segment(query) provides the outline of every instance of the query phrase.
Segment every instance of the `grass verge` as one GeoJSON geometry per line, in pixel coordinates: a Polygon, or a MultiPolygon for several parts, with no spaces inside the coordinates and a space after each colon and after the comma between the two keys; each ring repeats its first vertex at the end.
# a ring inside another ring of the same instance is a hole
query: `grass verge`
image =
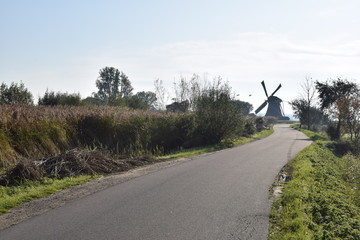
{"type": "Polygon", "coordinates": [[[167,159],[185,157],[189,157],[198,155],[211,152],[220,150],[233,147],[236,146],[250,142],[257,139],[263,138],[270,135],[274,132],[273,128],[268,129],[270,130],[264,130],[260,132],[256,133],[250,137],[241,137],[230,139],[223,140],[221,143],[214,145],[204,147],[194,148],[179,151],[162,156],[156,157],[159,159],[167,159]]]}
{"type": "Polygon", "coordinates": [[[6,186],[0,186],[0,214],[4,214],[10,209],[24,202],[43,197],[59,191],[63,189],[72,187],[94,179],[99,176],[92,176],[82,175],[84,176],[73,177],[69,177],[61,179],[52,179],[46,178],[41,181],[30,181],[23,183],[19,186],[14,186],[10,187],[6,186]]]}
{"type": "Polygon", "coordinates": [[[360,239],[360,214],[359,189],[360,159],[348,155],[340,158],[334,155],[327,147],[327,143],[322,136],[318,136],[314,133],[305,131],[309,137],[322,140],[316,142],[299,153],[289,164],[288,168],[291,170],[292,180],[286,184],[282,197],[274,200],[271,211],[270,217],[269,240],[289,239],[360,239]]]}

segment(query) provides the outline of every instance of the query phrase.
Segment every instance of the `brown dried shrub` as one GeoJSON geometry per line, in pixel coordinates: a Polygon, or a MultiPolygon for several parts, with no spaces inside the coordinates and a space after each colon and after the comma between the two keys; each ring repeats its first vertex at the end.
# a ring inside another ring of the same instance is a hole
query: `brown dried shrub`
{"type": "Polygon", "coordinates": [[[44,171],[37,166],[34,161],[28,160],[23,159],[16,164],[14,168],[10,169],[7,173],[0,178],[0,185],[5,186],[9,186],[18,185],[22,183],[27,180],[41,180],[45,175],[44,171]]]}
{"type": "Polygon", "coordinates": [[[76,148],[69,151],[62,153],[50,158],[46,159],[41,162],[39,166],[44,170],[47,176],[52,177],[71,177],[80,175],[85,174],[95,175],[96,174],[107,174],[124,171],[129,169],[128,165],[122,160],[117,160],[110,157],[108,153],[100,150],[91,150],[76,148]]]}

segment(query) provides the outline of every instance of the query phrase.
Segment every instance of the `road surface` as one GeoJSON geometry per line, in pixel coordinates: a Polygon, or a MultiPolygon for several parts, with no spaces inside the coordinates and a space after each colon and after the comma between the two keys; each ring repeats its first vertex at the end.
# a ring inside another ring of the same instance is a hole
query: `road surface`
{"type": "Polygon", "coordinates": [[[138,177],[83,198],[72,201],[63,206],[27,220],[4,230],[0,232],[0,239],[29,239],[146,239],[192,239],[266,239],[268,231],[268,221],[270,205],[269,190],[276,176],[283,166],[301,150],[312,142],[306,136],[286,125],[276,125],[274,134],[266,138],[234,148],[198,157],[193,160],[138,177]]]}

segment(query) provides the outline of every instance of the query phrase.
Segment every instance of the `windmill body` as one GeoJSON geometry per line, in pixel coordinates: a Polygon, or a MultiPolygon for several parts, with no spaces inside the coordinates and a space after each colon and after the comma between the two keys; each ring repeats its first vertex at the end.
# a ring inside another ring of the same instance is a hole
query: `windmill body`
{"type": "Polygon", "coordinates": [[[272,116],[277,118],[280,120],[289,120],[289,118],[285,116],[284,116],[281,105],[282,101],[281,99],[273,95],[281,88],[281,83],[278,87],[270,96],[268,96],[266,88],[265,83],[263,80],[261,83],[263,87],[265,94],[267,98],[264,103],[257,108],[255,112],[256,114],[262,110],[267,104],[268,106],[268,108],[266,113],[265,116],[272,116]]]}

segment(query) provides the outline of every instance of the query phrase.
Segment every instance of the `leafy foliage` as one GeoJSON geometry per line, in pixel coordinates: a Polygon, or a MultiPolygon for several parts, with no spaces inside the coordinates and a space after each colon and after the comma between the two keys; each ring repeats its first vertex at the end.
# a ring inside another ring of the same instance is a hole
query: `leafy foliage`
{"type": "Polygon", "coordinates": [[[212,144],[220,141],[225,138],[231,137],[235,135],[241,135],[244,127],[244,117],[241,108],[238,107],[233,99],[230,86],[226,83],[223,83],[221,78],[217,78],[207,89],[203,90],[201,95],[196,99],[195,112],[195,119],[197,126],[196,130],[197,134],[196,135],[202,138],[201,141],[205,144],[212,144]]]}
{"type": "Polygon", "coordinates": [[[10,86],[8,86],[4,83],[3,82],[0,86],[0,103],[1,105],[5,104],[14,105],[20,104],[31,105],[33,104],[33,100],[32,95],[24,85],[22,82],[19,84],[12,82],[10,86]]]}
{"type": "Polygon", "coordinates": [[[99,70],[99,76],[96,82],[96,87],[98,88],[98,92],[93,94],[96,98],[100,100],[107,105],[112,103],[112,105],[120,98],[126,98],[131,96],[133,88],[129,79],[125,74],[121,72],[117,69],[113,67],[106,67],[99,70]]]}
{"type": "Polygon", "coordinates": [[[318,81],[316,83],[316,87],[319,93],[319,96],[322,110],[323,109],[327,109],[333,106],[337,101],[342,99],[357,92],[358,88],[356,84],[348,81],[349,80],[337,78],[339,79],[337,79],[330,82],[328,82],[322,83],[318,81]]]}
{"type": "Polygon", "coordinates": [[[77,106],[81,105],[81,97],[79,93],[73,93],[73,94],[57,92],[46,90],[46,91],[43,97],[40,97],[38,101],[38,105],[47,105],[51,106],[60,105],[70,105],[77,106]]]}
{"type": "Polygon", "coordinates": [[[359,88],[357,84],[353,82],[349,82],[348,80],[338,78],[338,79],[323,83],[316,81],[316,87],[318,91],[321,105],[321,109],[326,110],[332,121],[337,123],[335,128],[333,123],[330,126],[329,132],[331,133],[332,140],[336,140],[340,139],[342,130],[344,126],[348,128],[354,129],[350,122],[356,124],[359,114],[360,107],[357,107],[360,100],[359,97],[359,88]],[[352,122],[347,120],[352,119],[352,122]],[[352,117],[349,117],[351,115],[356,117],[352,117]]]}
{"type": "Polygon", "coordinates": [[[156,102],[156,94],[150,91],[145,92],[143,91],[141,92],[139,92],[134,95],[127,98],[126,98],[125,102],[127,107],[134,109],[152,110],[156,110],[155,109],[154,103],[156,102]]]}
{"type": "Polygon", "coordinates": [[[291,105],[294,112],[295,117],[297,117],[300,121],[301,126],[307,125],[309,130],[313,128],[311,126],[315,125],[319,125],[322,124],[328,120],[321,110],[315,107],[311,106],[309,107],[307,103],[304,99],[295,99],[290,102],[290,106],[291,105]]]}
{"type": "Polygon", "coordinates": [[[238,100],[234,100],[234,104],[240,109],[241,109],[242,114],[245,116],[250,114],[250,113],[253,109],[252,103],[251,105],[250,103],[238,100]]]}

